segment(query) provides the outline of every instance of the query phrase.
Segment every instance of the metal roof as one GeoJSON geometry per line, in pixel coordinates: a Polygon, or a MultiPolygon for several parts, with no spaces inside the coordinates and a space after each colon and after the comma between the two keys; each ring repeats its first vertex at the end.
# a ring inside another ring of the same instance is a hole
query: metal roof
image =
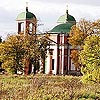
{"type": "Polygon", "coordinates": [[[17,16],[16,20],[27,20],[30,19],[28,20],[35,18],[36,20],[36,17],[33,13],[29,12],[22,12],[17,16]]]}
{"type": "Polygon", "coordinates": [[[73,25],[72,23],[66,22],[68,23],[60,24],[56,26],[51,30],[48,32],[62,33],[60,32],[65,33],[70,32],[71,28],[73,25]]]}

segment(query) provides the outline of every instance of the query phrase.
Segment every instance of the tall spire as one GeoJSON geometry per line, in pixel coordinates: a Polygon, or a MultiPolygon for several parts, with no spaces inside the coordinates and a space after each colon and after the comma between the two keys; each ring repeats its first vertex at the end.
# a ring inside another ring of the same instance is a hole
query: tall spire
{"type": "Polygon", "coordinates": [[[66,11],[66,22],[68,22],[68,4],[67,2],[66,11]]]}
{"type": "Polygon", "coordinates": [[[26,12],[28,12],[28,2],[26,2],[26,12]]]}

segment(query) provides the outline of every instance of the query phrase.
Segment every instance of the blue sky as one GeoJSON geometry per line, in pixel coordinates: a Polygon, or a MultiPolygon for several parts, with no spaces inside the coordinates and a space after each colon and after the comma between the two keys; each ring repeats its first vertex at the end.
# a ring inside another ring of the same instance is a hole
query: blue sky
{"type": "Polygon", "coordinates": [[[13,34],[17,32],[17,27],[16,18],[19,13],[25,11],[26,2],[28,2],[29,10],[31,12],[35,14],[39,20],[39,23],[44,25],[39,26],[38,29],[42,31],[46,31],[53,28],[56,24],[57,19],[66,12],[66,6],[68,2],[68,4],[69,14],[74,16],[77,21],[77,22],[82,18],[84,18],[88,20],[95,20],[100,19],[100,0],[4,0],[0,1],[0,37],[1,35],[4,40],[8,33],[9,34],[13,34]]]}

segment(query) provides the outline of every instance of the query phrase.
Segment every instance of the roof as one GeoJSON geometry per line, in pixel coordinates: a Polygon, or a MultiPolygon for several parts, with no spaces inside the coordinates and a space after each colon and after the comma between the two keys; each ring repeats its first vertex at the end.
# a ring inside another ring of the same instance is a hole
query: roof
{"type": "Polygon", "coordinates": [[[27,12],[22,12],[17,16],[16,20],[26,20],[35,18],[36,20],[36,17],[33,13],[29,12],[25,11],[27,12]]]}
{"type": "MultiPolygon", "coordinates": [[[[58,20],[56,21],[59,23],[65,23],[66,21],[66,14],[61,16],[60,16],[58,20]]],[[[67,20],[68,22],[72,22],[76,23],[76,21],[74,17],[68,14],[68,19],[67,20]]]]}
{"type": "Polygon", "coordinates": [[[60,24],[56,26],[51,30],[48,32],[58,33],[62,33],[60,32],[65,33],[70,32],[71,28],[73,25],[72,23],[66,22],[68,23],[60,24]]]}

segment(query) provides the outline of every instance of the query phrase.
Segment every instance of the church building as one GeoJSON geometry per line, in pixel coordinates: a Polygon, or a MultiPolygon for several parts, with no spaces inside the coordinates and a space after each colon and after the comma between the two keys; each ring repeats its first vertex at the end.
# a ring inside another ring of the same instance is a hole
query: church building
{"type": "Polygon", "coordinates": [[[53,40],[50,44],[50,49],[47,54],[48,55],[46,60],[45,73],[48,74],[50,73],[55,74],[63,74],[61,75],[65,74],[63,75],[68,74],[74,74],[78,71],[77,70],[74,65],[72,61],[70,56],[71,52],[71,50],[73,50],[72,46],[68,43],[69,32],[70,32],[72,26],[76,24],[76,21],[74,17],[69,14],[68,9],[67,9],[65,14],[59,17],[57,21],[58,25],[56,26],[47,33],[50,35],[50,39],[53,40]]]}
{"type": "MultiPolygon", "coordinates": [[[[70,56],[71,52],[71,50],[73,50],[72,46],[68,43],[69,32],[70,32],[72,26],[76,24],[76,21],[74,17],[69,14],[68,9],[65,12],[65,14],[59,17],[57,21],[58,25],[56,26],[52,29],[47,32],[48,35],[49,33],[49,37],[51,41],[50,44],[49,50],[47,50],[47,58],[45,60],[45,74],[55,74],[55,75],[59,74],[63,75],[75,73],[77,72],[77,70],[74,65],[70,56]]],[[[37,20],[36,16],[32,13],[28,11],[28,6],[26,6],[26,11],[21,13],[18,15],[16,20],[17,22],[18,34],[21,34],[22,31],[25,35],[28,32],[26,32],[27,30],[30,35],[33,31],[35,35],[37,32],[37,20]]],[[[31,72],[33,72],[32,69],[34,68],[31,68],[31,72]]],[[[46,34],[44,33],[40,35],[46,34]]],[[[26,69],[29,70],[29,69],[30,68],[26,69]]]]}

